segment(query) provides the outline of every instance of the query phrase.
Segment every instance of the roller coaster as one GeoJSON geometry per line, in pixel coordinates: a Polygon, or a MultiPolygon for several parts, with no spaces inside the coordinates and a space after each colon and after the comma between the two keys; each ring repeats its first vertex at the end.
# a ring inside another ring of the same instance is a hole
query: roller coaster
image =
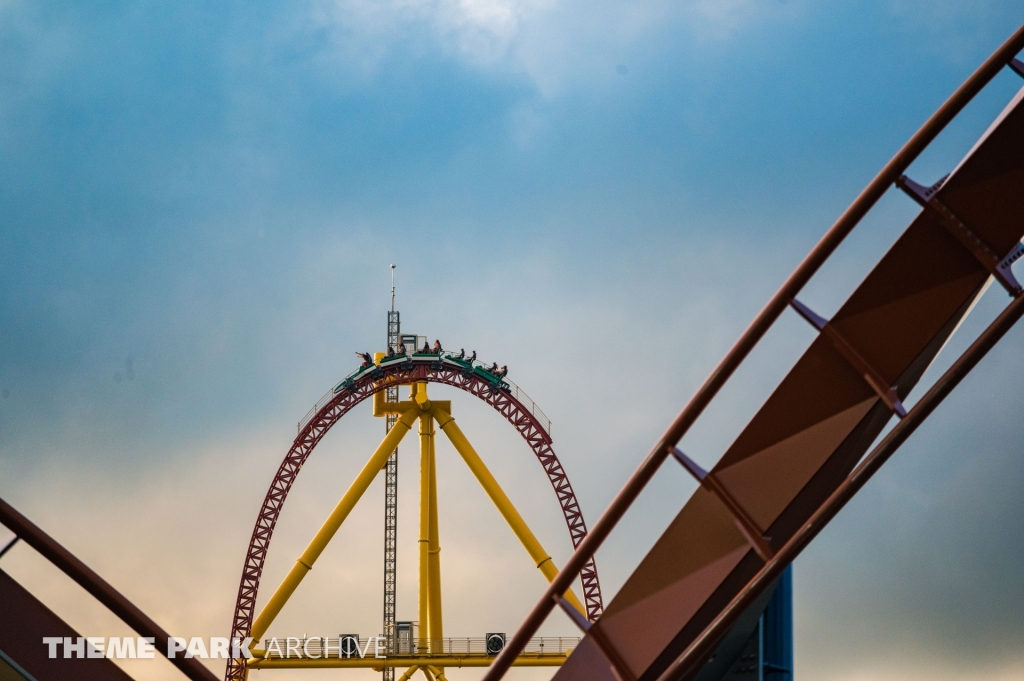
{"type": "MultiPolygon", "coordinates": [[[[549,419],[518,386],[473,360],[442,352],[395,353],[392,347],[389,353],[379,353],[332,388],[298,424],[299,433],[279,468],[262,505],[249,547],[236,605],[232,637],[261,639],[338,529],[405,436],[418,421],[420,441],[420,500],[418,636],[413,633],[411,621],[404,642],[402,628],[385,641],[385,659],[345,653],[342,637],[338,637],[332,658],[329,639],[317,640],[311,654],[292,656],[286,651],[256,648],[254,660],[230,659],[225,678],[243,679],[248,669],[311,667],[423,669],[428,678],[442,678],[446,666],[487,666],[498,650],[485,639],[446,639],[443,632],[434,424],[447,436],[542,573],[550,582],[559,571],[453,418],[451,401],[430,400],[427,385],[434,383],[456,387],[488,403],[515,428],[537,456],[556,494],[575,547],[586,537],[586,527],[572,487],[552,448],[549,419]],[[397,416],[387,434],[327,520],[257,617],[254,612],[263,566],[276,522],[296,476],[324,434],[356,405],[372,397],[374,417],[397,416]],[[409,400],[389,401],[386,397],[389,387],[409,386],[409,400]]],[[[595,622],[603,609],[596,566],[592,557],[580,570],[583,602],[569,589],[564,596],[578,615],[595,622]]],[[[574,641],[537,639],[514,661],[518,666],[560,665],[574,646],[574,641]]],[[[362,650],[366,643],[349,636],[350,650],[362,650]]]]}
{"type": "MultiPolygon", "coordinates": [[[[224,679],[245,680],[251,671],[288,667],[374,668],[390,679],[401,668],[403,681],[418,673],[433,681],[455,667],[486,667],[485,681],[498,681],[514,666],[553,666],[557,681],[709,681],[726,678],[792,680],[792,660],[781,663],[764,635],[775,595],[788,588],[787,567],[1024,314],[1024,291],[1012,268],[1024,253],[1024,88],[1017,93],[961,162],[932,184],[917,183],[905,174],[914,160],[996,75],[1007,67],[1024,78],[1023,25],[950,97],[865,188],[775,294],[664,432],[589,532],[565,472],[553,451],[550,421],[519,387],[477,362],[447,352],[393,352],[399,328],[389,315],[389,353],[382,351],[332,387],[298,423],[298,433],[278,469],[260,509],[245,558],[230,633],[234,641],[255,640],[251,656],[236,654],[227,661],[224,679]],[[372,642],[354,635],[286,642],[284,650],[264,635],[375,477],[396,463],[396,447],[418,423],[420,468],[418,622],[395,623],[387,589],[394,564],[385,560],[385,634],[372,642]],[[438,429],[450,440],[549,584],[512,637],[446,638],[443,628],[434,440],[438,429]],[[256,606],[264,564],[279,515],[299,472],[325,434],[357,404],[371,399],[374,416],[387,419],[386,435],[291,570],[257,615],[256,606]],[[429,398],[430,382],[457,388],[489,404],[515,428],[537,457],[558,497],[575,551],[558,570],[454,420],[452,403],[429,398]],[[817,336],[769,398],[710,470],[703,470],[680,446],[685,435],[776,321],[788,311],[812,326],[817,336]],[[594,555],[667,460],[682,467],[700,486],[607,606],[603,603],[594,555]],[[812,309],[797,296],[881,197],[894,187],[920,206],[920,212],[863,281],[831,317],[812,309]],[[1011,301],[955,361],[912,403],[910,394],[980,297],[993,282],[1011,301]],[[581,630],[579,638],[537,639],[539,628],[557,608],[581,630]],[[371,643],[384,652],[367,656],[371,643]],[[582,599],[571,588],[579,578],[582,599]]],[[[125,679],[125,674],[104,659],[84,673],[74,659],[47,659],[37,650],[39,637],[53,631],[74,632],[0,571],[0,677],[46,680],[72,678],[125,679]]],[[[0,521],[139,633],[166,650],[172,637],[100,577],[9,505],[0,501],[0,521]]],[[[170,660],[190,679],[210,681],[216,677],[195,659],[179,657],[170,660]]]]}

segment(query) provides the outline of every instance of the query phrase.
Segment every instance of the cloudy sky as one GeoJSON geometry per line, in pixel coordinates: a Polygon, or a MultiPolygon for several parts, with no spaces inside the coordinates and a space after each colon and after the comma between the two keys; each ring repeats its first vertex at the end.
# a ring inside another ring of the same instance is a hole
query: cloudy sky
{"type": "MultiPolygon", "coordinates": [[[[791,269],[908,136],[1023,21],[1019,1],[953,0],[810,3],[803,0],[377,0],[187,3],[0,1],[0,492],[176,635],[227,636],[244,553],[260,502],[304,412],[356,363],[352,351],[383,349],[390,263],[396,263],[402,327],[498,361],[552,418],[555,446],[592,523],[661,431],[791,269]]],[[[796,563],[797,674],[814,679],[1024,679],[1023,326],[1011,334],[796,563]]],[[[450,447],[439,447],[446,633],[454,637],[513,631],[544,582],[450,447]]],[[[279,635],[376,634],[380,630],[383,490],[379,479],[270,631],[279,635]]],[[[383,434],[366,404],[330,433],[300,476],[276,531],[261,594],[276,586],[383,434]]],[[[559,564],[570,548],[554,496],[530,451],[500,417],[465,396],[436,389],[559,564]]],[[[705,465],[715,460],[812,339],[807,326],[785,316],[683,444],[705,465]]],[[[891,191],[802,297],[822,313],[834,311],[917,212],[911,201],[891,191]]],[[[597,558],[608,600],[694,489],[681,472],[666,467],[597,558]]],[[[3,557],[6,569],[84,634],[112,636],[129,632],[26,546],[3,557]]],[[[929,184],[950,170],[1023,83],[1009,71],[1000,75],[911,169],[914,178],[929,184]]],[[[415,618],[416,454],[411,441],[401,457],[399,619],[415,618]]],[[[1007,301],[992,289],[938,362],[948,362],[1007,301]]],[[[180,679],[164,661],[128,667],[138,679],[180,679]]],[[[268,679],[325,678],[329,673],[262,672],[268,679]]],[[[544,633],[573,636],[571,625],[555,617],[544,633]]],[[[516,678],[544,679],[549,672],[516,672],[516,678]]]]}

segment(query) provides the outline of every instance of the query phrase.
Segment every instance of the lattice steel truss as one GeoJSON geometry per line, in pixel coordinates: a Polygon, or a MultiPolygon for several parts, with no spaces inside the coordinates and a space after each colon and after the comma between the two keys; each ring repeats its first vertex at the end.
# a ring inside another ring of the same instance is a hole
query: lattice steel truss
{"type": "MultiPolygon", "coordinates": [[[[397,542],[397,496],[398,450],[397,447],[388,460],[385,467],[385,518],[384,541],[384,591],[383,634],[385,638],[387,654],[394,655],[395,637],[396,604],[397,542]]],[[[387,347],[397,348],[399,342],[400,326],[400,313],[392,309],[388,314],[387,347]]],[[[399,401],[398,385],[387,387],[386,396],[389,402],[399,401]]],[[[383,670],[383,681],[394,681],[396,671],[390,667],[383,670]]],[[[390,431],[399,416],[395,414],[387,414],[386,419],[386,432],[390,431]]]]}

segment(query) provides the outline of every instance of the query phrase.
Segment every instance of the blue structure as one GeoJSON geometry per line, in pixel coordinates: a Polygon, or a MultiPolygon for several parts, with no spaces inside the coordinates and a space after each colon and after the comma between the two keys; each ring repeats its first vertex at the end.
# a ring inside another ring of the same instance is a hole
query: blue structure
{"type": "Polygon", "coordinates": [[[770,681],[792,681],[794,664],[793,645],[793,593],[792,564],[782,575],[769,602],[760,619],[761,641],[761,678],[770,681]]]}
{"type": "Polygon", "coordinates": [[[723,640],[694,681],[792,681],[794,676],[793,643],[793,590],[792,565],[786,569],[773,588],[749,608],[723,640]]]}

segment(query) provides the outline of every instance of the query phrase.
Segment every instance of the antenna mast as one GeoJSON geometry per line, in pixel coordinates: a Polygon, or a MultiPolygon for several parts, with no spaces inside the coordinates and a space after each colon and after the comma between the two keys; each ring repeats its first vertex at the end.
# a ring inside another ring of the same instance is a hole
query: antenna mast
{"type": "MultiPolygon", "coordinates": [[[[389,656],[395,654],[396,644],[396,633],[395,629],[396,613],[397,532],[397,479],[398,449],[396,448],[385,465],[385,518],[384,541],[384,594],[383,633],[386,643],[386,652],[389,656]]],[[[391,263],[391,308],[388,314],[387,341],[389,347],[397,348],[399,343],[400,325],[399,312],[395,310],[395,265],[391,263]]],[[[386,388],[386,397],[389,402],[397,402],[399,398],[397,386],[386,388]]],[[[385,667],[383,674],[383,681],[394,681],[395,671],[393,667],[385,667]]],[[[390,431],[396,422],[398,415],[388,414],[386,418],[386,431],[390,431]]]]}

